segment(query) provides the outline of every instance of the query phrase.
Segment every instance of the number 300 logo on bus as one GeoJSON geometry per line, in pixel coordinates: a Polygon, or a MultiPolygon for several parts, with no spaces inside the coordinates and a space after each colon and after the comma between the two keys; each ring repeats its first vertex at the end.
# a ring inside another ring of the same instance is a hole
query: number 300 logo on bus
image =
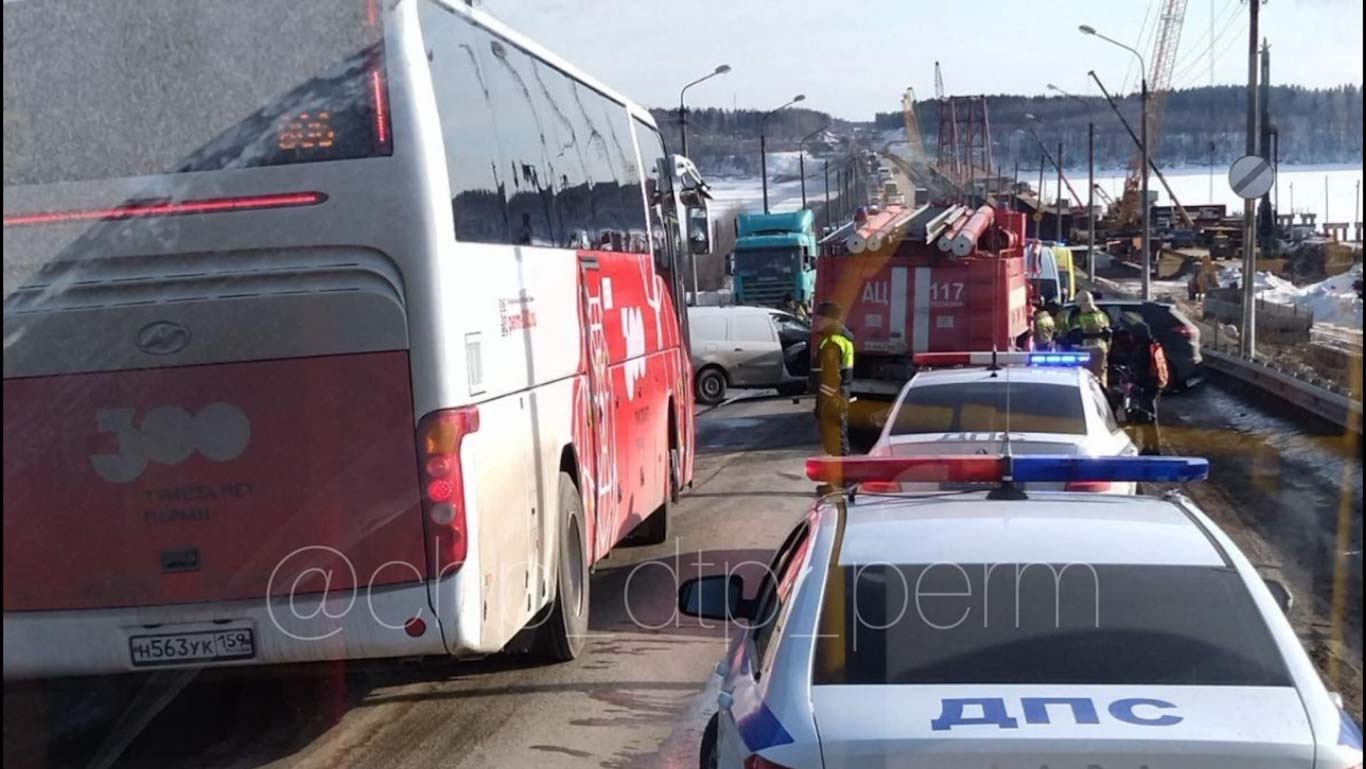
{"type": "Polygon", "coordinates": [[[111,483],[127,483],[139,478],[150,460],[165,465],[175,465],[198,453],[213,461],[222,462],[234,459],[244,451],[249,441],[251,429],[249,420],[239,407],[225,402],[215,402],[206,405],[193,415],[178,406],[159,406],[149,410],[136,425],[137,409],[100,409],[96,414],[97,427],[103,433],[111,433],[117,437],[118,453],[91,454],[90,458],[93,468],[100,477],[111,483]]]}

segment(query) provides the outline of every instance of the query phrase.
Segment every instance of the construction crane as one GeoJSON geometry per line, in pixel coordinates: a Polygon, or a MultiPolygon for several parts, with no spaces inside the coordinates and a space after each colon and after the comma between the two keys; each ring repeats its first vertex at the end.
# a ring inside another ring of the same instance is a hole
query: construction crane
{"type": "Polygon", "coordinates": [[[913,89],[908,87],[903,94],[902,103],[905,127],[912,162],[919,163],[925,163],[926,159],[923,139],[915,109],[915,95],[913,89]]]}
{"type": "MultiPolygon", "coordinates": [[[[1148,73],[1147,141],[1152,149],[1159,145],[1163,113],[1166,95],[1171,88],[1174,67],[1188,0],[1162,0],[1163,6],[1158,21],[1148,73]]],[[[1141,201],[1142,175],[1145,171],[1141,149],[1136,152],[1127,175],[1120,210],[1120,221],[1128,225],[1138,221],[1142,205],[1147,205],[1147,201],[1141,201]]]]}
{"type": "Polygon", "coordinates": [[[1115,206],[1115,199],[1099,184],[1094,184],[1093,188],[1099,197],[1102,199],[1106,206],[1111,207],[1115,206]]]}
{"type": "Polygon", "coordinates": [[[940,64],[937,60],[934,65],[934,73],[935,95],[936,100],[941,102],[945,100],[945,94],[943,81],[940,64]]]}
{"type": "Polygon", "coordinates": [[[915,108],[915,95],[912,88],[907,88],[903,94],[902,105],[908,148],[908,157],[904,160],[888,155],[916,185],[924,187],[929,193],[933,201],[944,201],[954,199],[961,195],[961,191],[954,180],[950,179],[935,165],[931,163],[925,151],[923,136],[915,108]]]}

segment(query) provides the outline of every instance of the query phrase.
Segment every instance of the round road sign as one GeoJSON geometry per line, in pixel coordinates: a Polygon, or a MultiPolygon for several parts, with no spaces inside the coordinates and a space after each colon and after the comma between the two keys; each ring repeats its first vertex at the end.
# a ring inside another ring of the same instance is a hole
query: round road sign
{"type": "Polygon", "coordinates": [[[1275,175],[1270,163],[1264,158],[1252,154],[1240,158],[1231,165],[1228,176],[1230,185],[1235,194],[1245,199],[1254,199],[1262,197],[1271,189],[1275,175]]]}

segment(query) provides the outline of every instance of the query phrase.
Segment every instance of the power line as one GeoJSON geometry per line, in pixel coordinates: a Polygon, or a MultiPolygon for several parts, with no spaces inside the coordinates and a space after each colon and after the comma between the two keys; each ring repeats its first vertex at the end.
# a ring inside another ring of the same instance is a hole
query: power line
{"type": "MultiPolygon", "coordinates": [[[[1157,20],[1153,15],[1153,10],[1159,0],[1149,0],[1144,19],[1140,27],[1138,38],[1135,43],[1135,49],[1140,51],[1144,50],[1144,41],[1148,35],[1148,28],[1149,18],[1153,19],[1153,26],[1155,30],[1157,20]]],[[[1129,84],[1131,80],[1135,62],[1130,60],[1120,87],[1119,93],[1127,93],[1129,84]]]]}
{"type": "Polygon", "coordinates": [[[1191,61],[1200,60],[1214,44],[1220,33],[1214,33],[1214,28],[1222,23],[1226,26],[1234,22],[1238,16],[1238,9],[1234,7],[1235,0],[1227,0],[1222,9],[1211,17],[1209,26],[1201,36],[1197,38],[1183,54],[1178,56],[1178,60],[1173,66],[1173,70],[1183,70],[1191,61]],[[1231,8],[1234,12],[1232,16],[1225,15],[1231,8]],[[1203,43],[1204,47],[1196,51],[1203,43]]]}
{"type": "Polygon", "coordinates": [[[1246,19],[1238,12],[1239,9],[1235,7],[1233,14],[1224,19],[1222,28],[1215,32],[1206,45],[1198,51],[1191,51],[1189,56],[1182,57],[1173,69],[1180,73],[1179,77],[1184,77],[1197,66],[1207,64],[1206,54],[1217,45],[1232,26],[1240,21],[1245,23],[1246,19]]]}
{"type": "MultiPolygon", "coordinates": [[[[1220,61],[1227,52],[1238,42],[1242,39],[1242,33],[1246,31],[1247,25],[1247,21],[1244,17],[1243,23],[1238,25],[1236,34],[1228,36],[1224,45],[1215,56],[1215,61],[1220,61]]],[[[1182,73],[1183,83],[1179,88],[1184,88],[1188,87],[1201,77],[1205,73],[1201,70],[1197,69],[1182,73]],[[1189,78],[1185,76],[1193,71],[1194,76],[1189,78]]]]}

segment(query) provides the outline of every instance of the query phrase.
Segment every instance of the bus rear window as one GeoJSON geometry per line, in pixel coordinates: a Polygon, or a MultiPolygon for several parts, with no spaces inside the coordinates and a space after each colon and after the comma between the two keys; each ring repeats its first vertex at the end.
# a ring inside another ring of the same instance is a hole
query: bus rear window
{"type": "MultiPolygon", "coordinates": [[[[911,387],[897,412],[891,435],[901,435],[958,432],[999,432],[1007,428],[1007,395],[1004,381],[911,387]]],[[[1013,431],[1080,435],[1087,433],[1083,403],[1079,389],[1074,386],[1032,382],[1009,384],[1009,428],[1013,431]]]]}
{"type": "Polygon", "coordinates": [[[8,186],[264,166],[366,157],[391,152],[381,33],[376,0],[29,0],[6,4],[4,15],[4,184],[8,186]]]}
{"type": "Polygon", "coordinates": [[[1227,567],[1063,564],[908,565],[874,564],[833,568],[823,608],[813,682],[817,684],[1051,684],[1286,686],[1289,677],[1271,634],[1236,571],[1227,567]]]}

